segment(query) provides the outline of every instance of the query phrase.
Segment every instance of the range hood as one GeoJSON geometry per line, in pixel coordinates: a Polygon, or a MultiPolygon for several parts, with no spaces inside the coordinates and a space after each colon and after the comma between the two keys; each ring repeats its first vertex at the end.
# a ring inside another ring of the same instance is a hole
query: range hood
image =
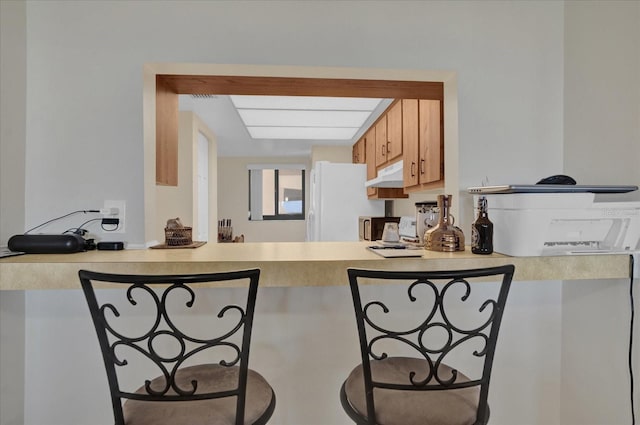
{"type": "Polygon", "coordinates": [[[366,181],[365,186],[368,187],[393,188],[403,188],[403,161],[401,160],[380,170],[376,178],[366,181]]]}

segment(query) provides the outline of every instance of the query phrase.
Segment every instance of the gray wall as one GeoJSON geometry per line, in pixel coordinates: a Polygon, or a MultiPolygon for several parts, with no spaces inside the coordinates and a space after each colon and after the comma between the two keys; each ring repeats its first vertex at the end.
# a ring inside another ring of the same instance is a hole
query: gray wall
{"type": "Polygon", "coordinates": [[[511,180],[530,181],[562,169],[563,4],[558,2],[278,2],[189,2],[108,2],[28,2],[27,101],[26,226],[35,225],[59,213],[101,205],[105,199],[124,199],[127,203],[126,241],[143,243],[143,159],[141,105],[143,63],[154,62],[180,62],[451,70],[458,73],[461,188],[480,183],[485,176],[492,182],[511,180]],[[103,172],[117,165],[118,173],[103,172]],[[60,167],[62,160],[74,166],[60,167]]]}
{"type": "MultiPolygon", "coordinates": [[[[568,2],[566,8],[565,31],[564,108],[564,151],[563,155],[564,171],[580,182],[607,184],[638,184],[640,180],[640,2],[619,1],[615,2],[568,2]]],[[[640,190],[630,195],[640,200],[640,190]]]]}
{"type": "MultiPolygon", "coordinates": [[[[564,124],[564,172],[575,177],[578,182],[636,184],[640,181],[640,2],[567,2],[565,15],[564,124]]],[[[630,423],[629,376],[627,363],[630,313],[628,280],[612,281],[592,281],[563,282],[562,301],[562,423],[589,424],[630,423]],[[612,388],[619,386],[621,398],[611,397],[612,388]],[[608,346],[603,345],[602,335],[607,335],[608,346]],[[594,386],[593,382],[609,383],[594,386]]],[[[633,364],[636,377],[640,368],[640,357],[636,347],[633,364]]],[[[638,385],[636,378],[635,412],[640,412],[640,401],[638,385]]],[[[640,328],[635,320],[634,342],[640,341],[640,328]]],[[[627,198],[640,200],[640,192],[634,192],[627,198]]],[[[640,280],[635,280],[636,294],[640,280]]],[[[640,305],[636,298],[636,312],[640,305]]]]}
{"type": "Polygon", "coordinates": [[[0,5],[0,192],[0,246],[6,246],[7,241],[11,235],[24,231],[25,184],[26,96],[26,10],[24,1],[2,1],[0,5]]]}
{"type": "MultiPolygon", "coordinates": [[[[24,1],[1,1],[0,6],[0,246],[6,246],[9,236],[24,231],[25,181],[26,59],[26,10],[24,1]]],[[[24,394],[25,294],[21,291],[4,291],[0,297],[0,424],[15,425],[24,423],[24,394]]]]}

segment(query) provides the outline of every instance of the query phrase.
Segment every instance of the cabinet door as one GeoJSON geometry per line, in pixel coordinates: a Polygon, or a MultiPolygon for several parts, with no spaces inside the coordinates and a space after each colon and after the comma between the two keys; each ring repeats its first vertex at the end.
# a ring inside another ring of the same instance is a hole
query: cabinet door
{"type": "Polygon", "coordinates": [[[440,100],[427,100],[421,99],[419,102],[419,125],[420,123],[419,138],[420,153],[419,158],[419,180],[420,184],[429,183],[441,180],[443,168],[443,153],[441,143],[441,125],[440,100]]]}
{"type": "Polygon", "coordinates": [[[386,163],[387,159],[387,120],[385,115],[375,124],[375,165],[380,166],[386,163]]]}
{"type": "Polygon", "coordinates": [[[398,100],[392,106],[387,113],[387,162],[394,162],[394,160],[402,155],[403,150],[402,115],[403,117],[402,101],[398,100]]]}
{"type": "MultiPolygon", "coordinates": [[[[365,134],[364,139],[365,156],[367,167],[367,180],[371,180],[377,176],[376,159],[376,131],[374,126],[365,134]]],[[[367,196],[375,196],[377,193],[377,188],[371,187],[367,187],[367,196]]]]}
{"type": "Polygon", "coordinates": [[[418,112],[418,99],[402,99],[402,116],[403,166],[403,177],[404,187],[409,187],[419,184],[419,135],[418,112]]]}
{"type": "Polygon", "coordinates": [[[366,153],[365,144],[366,142],[364,137],[362,138],[361,138],[358,144],[358,159],[359,163],[366,163],[366,153]]]}
{"type": "Polygon", "coordinates": [[[366,161],[365,142],[365,138],[363,137],[357,141],[354,145],[352,151],[352,163],[365,163],[366,161]]]}

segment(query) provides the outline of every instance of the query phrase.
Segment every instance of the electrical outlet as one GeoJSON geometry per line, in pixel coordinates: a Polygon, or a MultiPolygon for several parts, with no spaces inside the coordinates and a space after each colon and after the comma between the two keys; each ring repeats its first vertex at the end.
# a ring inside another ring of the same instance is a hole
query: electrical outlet
{"type": "Polygon", "coordinates": [[[104,200],[103,214],[102,214],[104,218],[119,218],[119,223],[117,229],[109,233],[125,233],[125,224],[126,202],[122,200],[104,200]]]}

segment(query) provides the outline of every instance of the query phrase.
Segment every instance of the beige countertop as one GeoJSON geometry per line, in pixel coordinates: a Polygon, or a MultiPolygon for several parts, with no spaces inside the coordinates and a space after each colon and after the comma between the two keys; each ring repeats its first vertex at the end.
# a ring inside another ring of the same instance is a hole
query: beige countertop
{"type": "Polygon", "coordinates": [[[447,253],[423,251],[421,258],[384,258],[366,249],[370,242],[278,242],[274,243],[247,243],[225,244],[209,243],[194,249],[156,249],[109,251],[92,251],[70,254],[31,254],[0,259],[0,290],[67,289],[79,289],[77,273],[80,269],[117,273],[148,274],[197,273],[257,268],[262,269],[260,281],[262,286],[306,286],[347,285],[346,268],[351,267],[365,268],[414,270],[425,269],[436,270],[486,267],[511,263],[516,266],[515,281],[627,278],[629,273],[629,256],[624,254],[558,256],[552,257],[510,257],[499,254],[485,256],[472,254],[468,246],[463,252],[447,253]]]}

